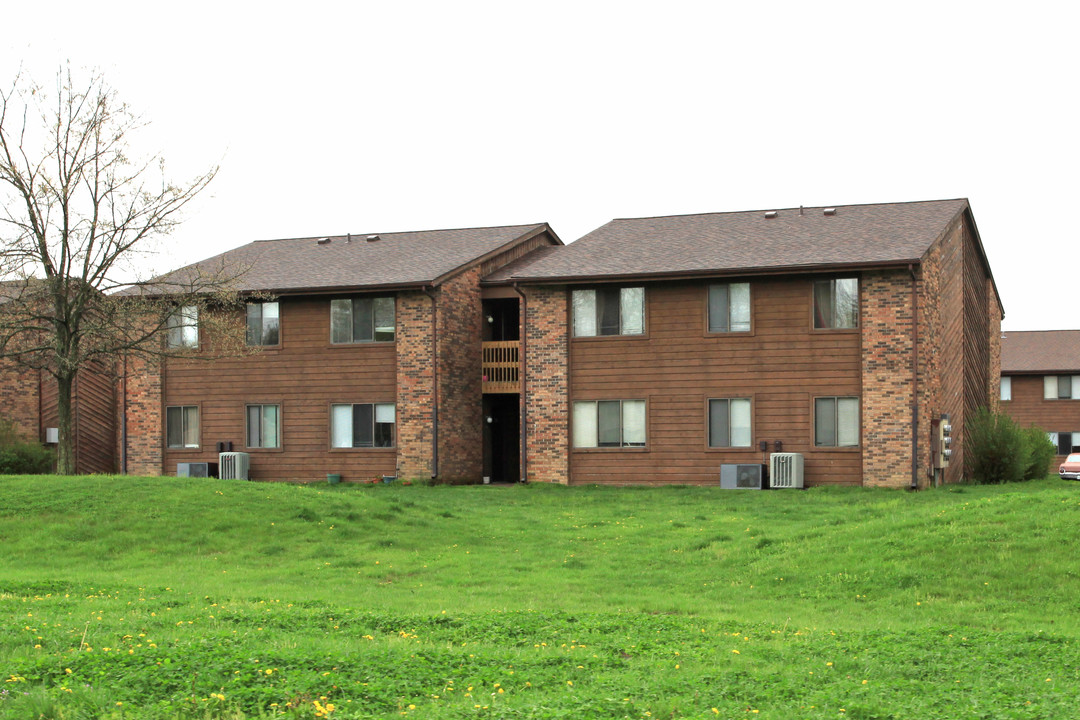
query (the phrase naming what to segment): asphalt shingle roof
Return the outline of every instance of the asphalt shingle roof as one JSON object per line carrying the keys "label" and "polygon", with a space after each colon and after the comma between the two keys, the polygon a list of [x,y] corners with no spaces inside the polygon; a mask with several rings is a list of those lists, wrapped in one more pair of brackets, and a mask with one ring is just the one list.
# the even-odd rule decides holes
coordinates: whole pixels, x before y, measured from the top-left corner
{"label": "asphalt shingle roof", "polygon": [[834,215],[824,215],[825,207],[781,209],[768,218],[765,211],[718,213],[614,220],[557,251],[536,255],[489,276],[488,281],[570,281],[604,277],[694,274],[897,264],[918,262],[955,217],[969,207],[966,199],[834,207]]}
{"label": "asphalt shingle roof", "polygon": [[1051,331],[1014,331],[1002,333],[1001,370],[1003,374],[1014,373],[1080,373],[1080,330],[1055,330]]}
{"label": "asphalt shingle roof", "polygon": [[153,282],[158,293],[172,281],[182,285],[191,277],[212,275],[224,269],[228,272],[244,269],[243,275],[229,287],[238,291],[288,291],[415,286],[432,284],[465,265],[537,232],[547,229],[547,224],[540,224],[411,232],[379,233],[373,242],[366,234],[256,241],[167,274]]}

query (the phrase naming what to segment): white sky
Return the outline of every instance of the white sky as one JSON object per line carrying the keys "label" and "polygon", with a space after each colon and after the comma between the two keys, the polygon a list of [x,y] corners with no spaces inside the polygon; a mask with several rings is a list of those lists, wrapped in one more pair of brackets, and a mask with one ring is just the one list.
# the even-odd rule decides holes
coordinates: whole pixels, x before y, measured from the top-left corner
{"label": "white sky", "polygon": [[1080,328],[1077,212],[1080,107],[1080,2],[682,2],[444,2],[164,3],[76,2],[9,3],[1,13],[0,80],[7,85],[20,65],[42,83],[51,83],[61,62],[101,69],[118,93],[153,125],[136,140],[140,149],[161,150],[178,180],[220,163],[220,175],[189,212],[155,269],[166,270],[257,239],[546,222],[568,243],[613,218],[824,205],[969,197],[1005,305],[1007,330]]}

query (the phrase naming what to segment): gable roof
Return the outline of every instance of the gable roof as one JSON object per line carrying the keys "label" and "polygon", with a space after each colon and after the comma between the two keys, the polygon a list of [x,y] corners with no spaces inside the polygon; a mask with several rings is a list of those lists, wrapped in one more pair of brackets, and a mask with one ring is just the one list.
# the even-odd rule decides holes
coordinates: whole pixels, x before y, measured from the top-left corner
{"label": "gable roof", "polygon": [[864,205],[830,206],[836,212],[827,216],[823,207],[623,219],[616,219],[555,252],[536,255],[489,276],[488,281],[567,282],[609,279],[835,269],[918,263],[932,245],[961,213],[970,211],[967,199]]}
{"label": "gable roof", "polygon": [[[546,231],[556,242],[560,242],[546,223],[527,225],[284,239],[256,241],[155,278],[142,292],[166,293],[169,286],[183,287],[196,277],[208,277],[216,273],[244,271],[229,288],[242,292],[325,292],[360,288],[389,289],[437,285],[470,266]],[[130,289],[127,294],[139,293],[140,289]]]}
{"label": "gable roof", "polygon": [[1048,373],[1080,373],[1080,330],[1054,330],[1052,331],[1015,331],[1002,333],[1001,342],[1001,374]]}

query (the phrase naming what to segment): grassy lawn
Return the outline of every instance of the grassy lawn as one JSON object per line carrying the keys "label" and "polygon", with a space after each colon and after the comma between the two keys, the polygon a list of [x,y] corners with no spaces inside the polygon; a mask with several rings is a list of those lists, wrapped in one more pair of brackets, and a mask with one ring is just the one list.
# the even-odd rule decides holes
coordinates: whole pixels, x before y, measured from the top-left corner
{"label": "grassy lawn", "polygon": [[0,718],[827,718],[1068,718],[1080,715],[1080,487],[1056,479],[1002,487],[957,487],[921,492],[837,488],[760,493],[701,488],[295,486],[182,479],[0,477]]}

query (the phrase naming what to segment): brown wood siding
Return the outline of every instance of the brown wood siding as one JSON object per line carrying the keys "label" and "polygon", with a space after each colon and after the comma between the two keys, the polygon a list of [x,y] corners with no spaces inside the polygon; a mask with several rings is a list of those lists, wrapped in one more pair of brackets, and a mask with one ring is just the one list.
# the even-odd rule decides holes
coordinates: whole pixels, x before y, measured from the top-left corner
{"label": "brown wood siding", "polygon": [[[72,391],[72,420],[73,446],[76,474],[102,473],[108,474],[117,472],[116,449],[116,396],[114,378],[104,366],[94,363],[78,373]],[[42,436],[45,428],[58,427],[58,388],[56,380],[50,375],[42,373],[40,387]]]}
{"label": "brown wood siding", "polygon": [[[571,482],[576,483],[665,483],[718,484],[721,463],[761,463],[764,457],[756,446],[759,440],[783,441],[784,451],[805,454],[806,481],[811,484],[857,484],[861,482],[861,454],[858,449],[821,450],[813,447],[812,407],[815,396],[860,396],[860,337],[858,331],[812,332],[810,279],[752,281],[752,330],[751,334],[711,335],[705,333],[707,282],[649,285],[646,290],[646,336],[571,339],[571,400],[578,401],[613,399],[645,399],[647,403],[647,449],[571,449]],[[733,450],[707,449],[706,406],[708,398],[751,397],[753,448]]]}
{"label": "brown wood siding", "polygon": [[[329,297],[312,299],[280,298],[281,346],[256,355],[205,362],[190,360],[171,360],[164,374],[163,405],[199,405],[201,446],[198,450],[164,450],[163,472],[175,475],[177,462],[217,461],[216,442],[232,441],[234,450],[251,453],[251,479],[310,481],[325,479],[326,473],[338,473],[349,482],[395,474],[396,448],[330,450],[330,404],[396,402],[396,343],[363,343],[331,346]],[[280,404],[281,448],[277,450],[246,448],[245,409],[247,404]]]}
{"label": "brown wood siding", "polygon": [[966,400],[965,392],[964,329],[964,261],[963,224],[959,219],[946,234],[941,246],[940,269],[940,294],[938,310],[941,318],[940,349],[941,395],[941,407],[932,409],[934,414],[949,413],[957,440],[952,461],[945,472],[945,482],[957,482],[963,477],[963,411]]}
{"label": "brown wood siding", "polygon": [[990,407],[988,389],[990,385],[990,335],[987,287],[988,282],[971,229],[964,223],[964,264],[963,269],[964,303],[964,418],[971,418],[980,407]]}
{"label": "brown wood siding", "polygon": [[1011,375],[1011,400],[1001,402],[999,407],[1023,427],[1036,426],[1048,432],[1067,432],[1080,433],[1080,400],[1056,399],[1044,399],[1044,375]]}

